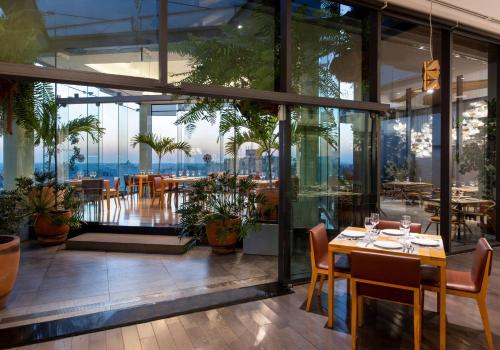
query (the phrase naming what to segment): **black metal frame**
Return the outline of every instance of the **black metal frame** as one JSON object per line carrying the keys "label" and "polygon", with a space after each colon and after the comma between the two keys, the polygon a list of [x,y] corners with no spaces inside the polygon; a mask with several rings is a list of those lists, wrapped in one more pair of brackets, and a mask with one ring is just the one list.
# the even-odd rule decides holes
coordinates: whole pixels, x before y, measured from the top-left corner
{"label": "black metal frame", "polygon": [[[77,98],[59,99],[60,103],[132,102],[173,103],[187,100],[188,96],[198,96],[218,98],[245,99],[280,104],[285,110],[286,119],[280,120],[280,177],[286,181],[280,181],[280,217],[285,219],[280,220],[279,236],[280,240],[279,281],[287,284],[290,280],[290,223],[287,217],[290,212],[289,184],[290,170],[290,129],[289,106],[302,105],[352,109],[374,113],[385,113],[389,106],[380,103],[380,68],[379,55],[381,36],[381,14],[400,18],[416,23],[427,24],[427,15],[415,13],[410,10],[391,4],[381,12],[383,2],[378,0],[340,1],[349,4],[366,7],[369,12],[370,39],[368,45],[369,56],[367,76],[369,83],[369,92],[363,101],[350,101],[338,99],[299,95],[291,92],[292,42],[291,36],[292,0],[275,0],[275,6],[280,8],[276,13],[279,20],[277,39],[280,49],[276,59],[279,64],[280,79],[275,91],[263,91],[250,89],[184,84],[180,86],[173,86],[168,84],[168,0],[159,0],[159,65],[160,79],[154,79],[51,68],[45,68],[22,64],[0,63],[0,75],[12,78],[37,80],[144,91],[158,92],[171,95],[137,96],[121,96],[105,98]],[[449,20],[435,18],[436,28],[440,28],[442,37],[441,104],[441,179],[441,224],[447,250],[449,250],[450,224],[449,182],[450,178],[451,98],[451,53],[453,32],[491,42],[499,52],[500,36],[495,36],[477,29],[462,25],[458,28]],[[377,148],[376,155],[378,162],[380,136],[378,132],[379,118],[373,118],[376,131],[373,146]],[[497,69],[495,82],[497,101],[500,94],[500,69]],[[497,125],[500,120],[500,103],[497,103],[496,110]],[[497,240],[500,240],[500,219],[496,224]],[[500,198],[500,186],[496,186],[496,199]],[[496,138],[496,149],[500,151],[500,138]],[[500,172],[496,172],[496,182],[500,185]],[[500,206],[496,206],[496,215],[500,218]],[[379,183],[375,191],[380,194]],[[500,164],[498,157],[495,164]],[[376,174],[380,174],[379,166]]]}

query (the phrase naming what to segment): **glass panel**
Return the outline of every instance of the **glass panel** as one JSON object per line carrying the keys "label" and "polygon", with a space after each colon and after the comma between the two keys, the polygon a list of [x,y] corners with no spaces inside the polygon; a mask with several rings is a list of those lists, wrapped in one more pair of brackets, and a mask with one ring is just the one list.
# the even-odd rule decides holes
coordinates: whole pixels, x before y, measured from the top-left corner
{"label": "glass panel", "polygon": [[89,0],[66,1],[62,0],[38,0],[29,2],[21,1],[2,2],[2,8],[4,15],[0,20],[7,30],[0,33],[0,42],[10,49],[0,52],[0,62],[29,63],[42,66],[84,71],[152,78],[158,79],[158,0],[135,1],[131,0],[109,0],[105,1]]}
{"label": "glass panel", "polygon": [[262,0],[251,1],[239,0],[216,0],[208,1],[176,0],[168,3],[168,27],[169,33],[168,74],[169,82],[176,84],[183,82],[210,85],[273,90],[275,85],[276,56],[275,51],[276,45],[274,5],[272,1]]}
{"label": "glass panel", "polygon": [[331,237],[347,226],[363,226],[363,218],[376,208],[376,204],[372,196],[375,178],[372,165],[376,154],[372,154],[373,120],[367,112],[311,107],[297,107],[292,110],[291,191],[292,202],[291,227],[291,279],[307,276],[310,272],[310,266],[308,230],[323,221]]}
{"label": "glass panel", "polygon": [[495,164],[496,154],[495,145],[496,133],[495,96],[492,96],[488,88],[488,57],[489,45],[480,41],[454,35],[452,63],[453,109],[452,150],[451,195],[452,210],[451,217],[452,222],[451,245],[451,251],[473,248],[478,238],[483,236],[494,241],[495,235]]}
{"label": "glass panel", "polygon": [[366,72],[362,70],[368,35],[364,22],[366,18],[366,12],[358,7],[344,5],[340,3],[331,1],[326,2],[318,1],[292,0],[292,37],[293,41],[292,72],[293,91],[299,94],[355,100],[366,100],[366,94],[368,90]]}
{"label": "glass panel", "polygon": [[[429,44],[429,28],[405,22],[401,20],[384,16],[382,20],[381,63],[381,102],[390,104],[390,112],[381,120],[380,135],[380,157],[381,187],[380,206],[382,219],[399,221],[402,215],[410,215],[413,222],[422,224],[422,232],[436,233],[439,226],[439,195],[441,162],[440,151],[440,113],[439,96],[441,90],[422,92],[422,61],[430,59]],[[434,31],[434,57],[439,57],[439,31]]]}
{"label": "glass panel", "polygon": [[[176,125],[177,117],[177,105],[162,105],[160,106],[153,106],[152,127],[153,133],[163,137],[169,137],[179,142],[183,141],[182,137],[181,128]],[[178,174],[179,171],[182,171],[182,156],[177,151],[165,155],[162,159],[160,172],[163,174]],[[153,170],[157,173],[158,165],[158,157],[155,152],[152,152],[152,162]]]}
{"label": "glass panel", "polygon": [[4,160],[3,162],[4,156],[4,143],[3,136],[4,135],[0,134],[0,190],[3,190],[4,188]]}

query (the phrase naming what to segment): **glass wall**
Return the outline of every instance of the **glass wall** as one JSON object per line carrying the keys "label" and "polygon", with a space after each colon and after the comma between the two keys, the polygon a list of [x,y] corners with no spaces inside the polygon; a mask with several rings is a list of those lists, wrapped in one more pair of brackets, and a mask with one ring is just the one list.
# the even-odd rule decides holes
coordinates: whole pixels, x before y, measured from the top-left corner
{"label": "glass wall", "polygon": [[168,3],[168,38],[169,42],[168,65],[168,79],[170,83],[189,83],[269,90],[274,90],[276,75],[276,25],[274,1],[264,0],[251,1],[237,0],[194,1],[190,0],[175,0]]}
{"label": "glass wall", "polygon": [[374,120],[369,113],[328,108],[306,107],[297,107],[292,110],[291,197],[292,204],[291,219],[291,279],[310,275],[308,230],[320,222],[325,224],[330,235],[335,235],[348,226],[363,226],[363,218],[376,208],[375,197],[371,196],[375,181],[374,154],[372,150]]}
{"label": "glass wall", "polygon": [[9,47],[9,50],[1,50],[0,62],[28,63],[42,66],[84,71],[152,78],[159,78],[158,59],[158,15],[159,5],[157,0],[109,0],[105,1],[89,0],[66,1],[62,0],[37,0],[28,2],[24,1],[1,1],[1,7],[3,15],[1,21],[7,30],[0,33],[0,41],[4,47]]}
{"label": "glass wall", "polygon": [[452,144],[451,195],[452,210],[451,215],[452,226],[451,237],[451,250],[456,251],[473,248],[478,239],[483,236],[493,240],[495,233],[495,195],[496,151],[495,147],[496,131],[496,115],[495,111],[496,99],[491,93],[488,84],[489,80],[489,44],[455,34],[453,44],[452,67],[453,109],[453,125],[451,137]]}
{"label": "glass wall", "polygon": [[292,36],[293,42],[292,71],[293,91],[299,94],[355,100],[365,100],[368,89],[368,85],[366,73],[363,68],[367,48],[368,36],[366,21],[367,12],[363,8],[344,5],[338,2],[330,1],[325,2],[319,1],[292,0]]}
{"label": "glass wall", "polygon": [[[422,91],[422,62],[431,58],[428,27],[410,23],[384,15],[382,19],[380,55],[381,102],[391,105],[389,113],[380,120],[380,170],[381,176],[380,211],[382,218],[399,221],[402,215],[410,215],[413,222],[422,223],[422,232],[437,233],[440,225],[440,206],[439,202],[441,158],[440,133],[441,128],[439,99],[440,91]],[[439,58],[440,37],[438,30],[433,33],[433,56]]]}

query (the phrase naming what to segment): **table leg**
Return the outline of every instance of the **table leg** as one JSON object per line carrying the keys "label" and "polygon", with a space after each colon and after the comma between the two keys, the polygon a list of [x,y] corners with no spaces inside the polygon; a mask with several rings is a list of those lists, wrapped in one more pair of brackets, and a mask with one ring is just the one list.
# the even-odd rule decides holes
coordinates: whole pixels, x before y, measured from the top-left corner
{"label": "table leg", "polygon": [[108,181],[106,184],[107,206],[107,210],[109,214],[110,211],[110,184]]}
{"label": "table leg", "polygon": [[334,252],[329,251],[328,254],[329,267],[328,272],[328,320],[327,327],[329,328],[333,328],[334,320],[334,280],[333,276],[334,264]]}
{"label": "table leg", "polygon": [[139,176],[139,198],[142,198],[143,196],[143,180],[142,176]]}
{"label": "table leg", "polygon": [[439,316],[440,320],[440,350],[446,349],[446,265],[441,265],[440,268],[440,291],[439,296],[440,312]]}

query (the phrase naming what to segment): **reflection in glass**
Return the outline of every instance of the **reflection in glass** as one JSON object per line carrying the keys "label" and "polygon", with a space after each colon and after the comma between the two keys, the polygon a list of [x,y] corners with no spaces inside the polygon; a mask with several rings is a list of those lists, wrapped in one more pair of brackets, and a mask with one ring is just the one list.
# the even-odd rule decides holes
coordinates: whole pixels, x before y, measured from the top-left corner
{"label": "reflection in glass", "polygon": [[369,216],[376,204],[371,194],[375,179],[371,164],[374,156],[371,151],[373,120],[368,113],[327,108],[296,107],[292,111],[291,193],[292,205],[291,220],[292,278],[306,275],[310,272],[308,255],[309,251],[308,230],[320,222],[325,224],[330,234],[337,233],[347,226],[355,225],[363,226],[363,216]]}
{"label": "reflection in glass", "polygon": [[[404,214],[410,215],[413,221],[422,225],[422,231],[429,233],[437,233],[440,225],[440,206],[439,202],[441,161],[440,154],[440,113],[439,98],[440,90],[422,92],[422,62],[430,58],[429,45],[429,27],[411,24],[399,19],[385,16],[382,18],[381,65],[381,101],[390,105],[390,112],[381,120],[380,133],[380,164],[381,182],[380,211],[383,219],[399,221]],[[439,57],[439,32],[434,32],[434,56]]]}

